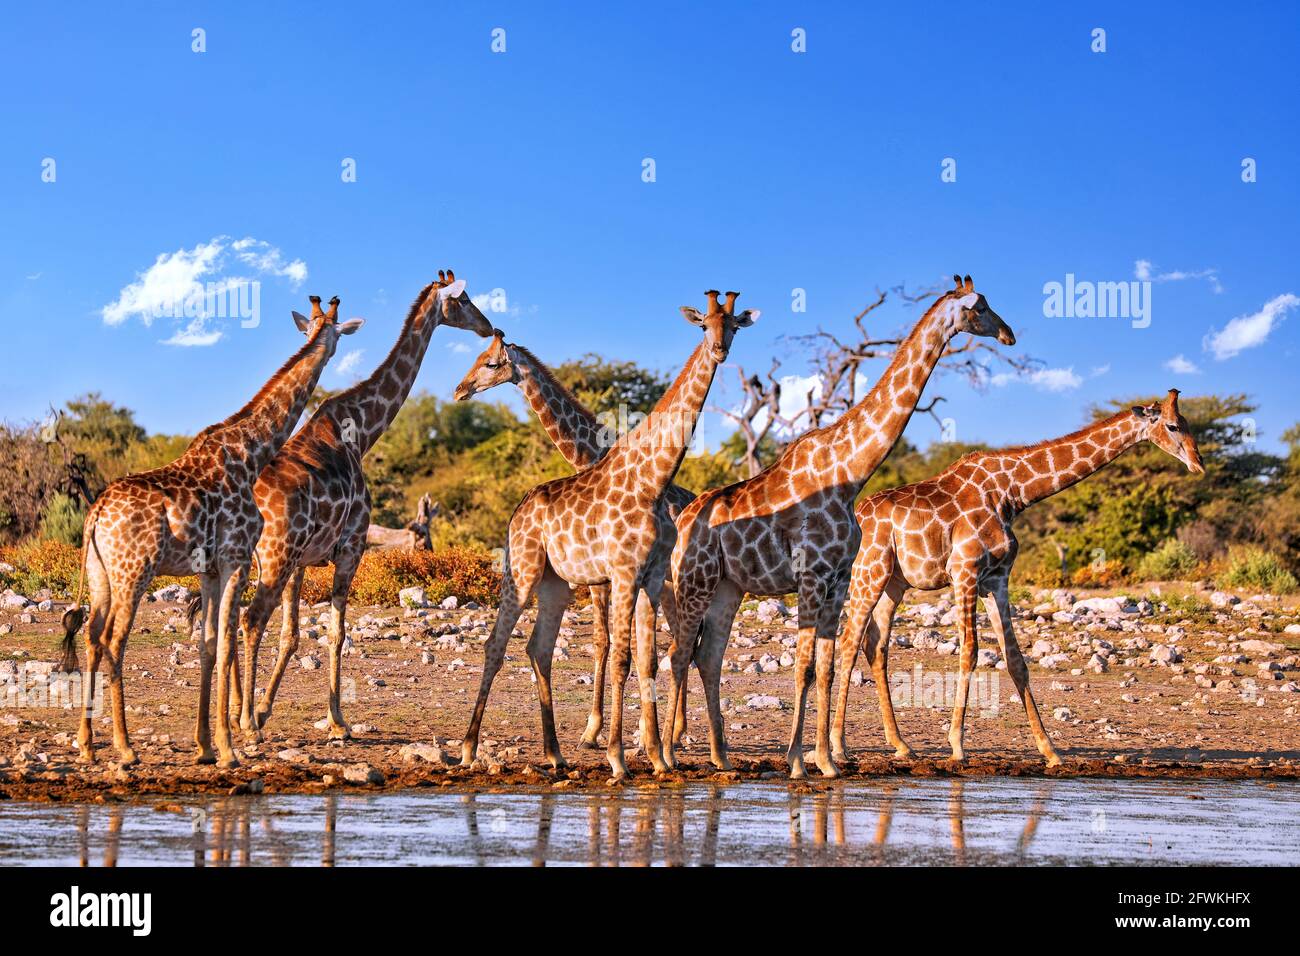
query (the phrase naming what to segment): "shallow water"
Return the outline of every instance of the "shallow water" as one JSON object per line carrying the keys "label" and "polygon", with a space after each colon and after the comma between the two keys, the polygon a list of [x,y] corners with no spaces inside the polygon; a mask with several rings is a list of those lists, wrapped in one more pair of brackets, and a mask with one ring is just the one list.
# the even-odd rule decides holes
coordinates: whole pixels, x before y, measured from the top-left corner
{"label": "shallow water", "polygon": [[573,792],[534,788],[471,794],[426,790],[391,793],[155,800],[128,805],[0,803],[0,865],[287,865],[426,864],[469,865],[666,865],[1133,864],[1294,865],[1300,840],[1300,784],[1247,781],[1039,780],[994,778],[858,781],[800,795],[777,783],[692,784],[681,788]]}

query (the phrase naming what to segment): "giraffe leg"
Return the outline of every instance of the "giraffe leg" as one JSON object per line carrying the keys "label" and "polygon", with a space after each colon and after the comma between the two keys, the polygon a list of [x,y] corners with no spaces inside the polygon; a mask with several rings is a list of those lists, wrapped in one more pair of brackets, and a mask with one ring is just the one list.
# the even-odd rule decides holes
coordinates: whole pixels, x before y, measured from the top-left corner
{"label": "giraffe leg", "polygon": [[623,716],[625,687],[631,664],[631,639],[637,591],[632,580],[625,578],[611,582],[610,614],[612,627],[611,719],[606,751],[614,779],[622,779],[628,774],[624,758],[623,733]]}
{"label": "giraffe leg", "polygon": [[609,604],[609,585],[593,585],[590,589],[593,612],[593,643],[595,654],[593,669],[593,691],[591,709],[585,730],[581,740],[581,746],[590,749],[599,749],[598,737],[604,722],[603,711],[607,663],[610,644],[608,624]]}
{"label": "giraffe leg", "polygon": [[906,590],[906,584],[900,579],[894,576],[887,585],[885,592],[878,601],[868,631],[868,660],[872,669],[881,710],[883,728],[887,742],[894,747],[896,758],[909,758],[913,751],[902,739],[898,728],[889,685],[888,664],[889,647],[894,611]]}
{"label": "giraffe leg", "polygon": [[87,574],[90,585],[90,613],[86,632],[87,664],[81,674],[82,688],[82,710],[78,734],[79,759],[84,762],[94,762],[92,718],[94,714],[97,677],[111,611],[111,604],[109,584],[103,567],[93,553],[87,557]]}
{"label": "giraffe leg", "polygon": [[281,631],[277,658],[262,699],[254,713],[255,726],[260,729],[265,726],[271,714],[278,689],[290,662],[299,645],[299,611],[305,568],[299,567],[293,571],[292,576],[281,592]]}
{"label": "giraffe leg", "polygon": [[818,712],[814,760],[823,776],[829,778],[839,777],[840,773],[831,753],[830,732],[831,709],[830,705],[831,687],[834,671],[835,637],[818,635],[815,647],[815,664]]}
{"label": "giraffe leg", "polygon": [[636,600],[635,617],[636,659],[640,708],[639,726],[642,746],[656,773],[667,773],[670,769],[662,754],[662,744],[659,733],[655,679],[658,666],[656,632],[656,599],[644,589],[639,589]]}
{"label": "giraffe leg", "polygon": [[813,681],[815,644],[818,638],[818,623],[822,613],[821,602],[827,591],[820,580],[810,573],[805,573],[800,581],[799,598],[799,627],[796,651],[795,676],[796,686],[793,706],[794,712],[787,756],[791,779],[801,779],[806,777],[803,755],[803,731],[808,686]]}
{"label": "giraffe leg", "polygon": [[847,753],[844,730],[850,687],[849,682],[853,667],[865,636],[869,631],[872,615],[889,575],[890,555],[870,541],[865,539],[854,562],[850,578],[850,591],[839,662],[840,679],[834,717],[830,731],[832,754],[835,759],[846,759]]}
{"label": "giraffe leg", "polygon": [[958,623],[961,631],[960,670],[949,733],[949,741],[952,748],[952,759],[959,762],[965,759],[964,744],[964,720],[967,707],[971,673],[975,665],[977,653],[976,600],[976,575],[972,570],[962,574],[953,574],[953,586],[959,609]]}
{"label": "giraffe leg", "polygon": [[[726,771],[733,769],[728,757],[728,749],[721,710],[720,693],[721,676],[724,656],[736,614],[743,598],[743,591],[732,582],[724,579],[719,584],[708,609],[695,653],[697,668],[703,685],[709,722],[711,762],[717,770]],[[686,695],[683,690],[680,706],[685,707]]]}
{"label": "giraffe leg", "polygon": [[240,699],[240,726],[250,743],[263,741],[261,725],[255,714],[255,693],[258,653],[264,632],[275,605],[280,598],[291,570],[283,561],[274,562],[264,559],[261,563],[261,576],[251,602],[243,616],[243,628],[246,680],[237,693]]}
{"label": "giraffe leg", "polygon": [[216,637],[219,609],[220,581],[214,573],[199,574],[201,594],[198,643],[200,655],[199,700],[195,734],[196,753],[193,761],[199,765],[215,763],[216,758],[211,746],[210,717],[212,678],[217,646]]}
{"label": "giraffe leg", "polygon": [[669,719],[672,726],[666,726],[664,736],[667,742],[663,749],[664,762],[670,769],[675,768],[675,746],[680,740],[675,728],[679,722],[684,726],[684,715],[678,712],[685,709],[685,689],[690,661],[694,652],[697,634],[702,622],[702,613],[684,613],[678,607],[675,621],[671,621],[673,637],[668,653],[670,664],[669,700],[671,713]]}
{"label": "giraffe leg", "polygon": [[1017,691],[1023,702],[1033,738],[1048,767],[1060,765],[1061,759],[1052,745],[1044,728],[1029,683],[1029,676],[1027,666],[1013,632],[1011,609],[1008,592],[1008,582],[1006,578],[998,582],[985,602],[985,608],[996,631],[1006,664]]}
{"label": "giraffe leg", "polygon": [[216,722],[215,739],[218,756],[217,764],[224,769],[239,766],[232,744],[229,707],[230,703],[230,682],[235,644],[235,629],[239,597],[247,580],[247,561],[240,561],[232,567],[223,568],[217,632],[216,676],[215,687]]}
{"label": "giraffe leg", "polygon": [[540,546],[520,547],[515,553],[507,546],[499,607],[493,631],[486,644],[483,672],[477,697],[471,719],[462,743],[462,765],[469,766],[475,759],[482,721],[493,680],[503,664],[507,644],[524,606],[530,600],[543,571],[545,555]]}
{"label": "giraffe leg", "polygon": [[[678,695],[676,699],[670,696],[672,728],[670,738],[674,745],[679,743],[686,729],[686,699],[687,681],[683,680],[680,684]],[[671,586],[671,581],[666,579],[659,596],[659,604],[669,628],[669,633],[676,635],[678,628],[678,615],[675,595]]]}
{"label": "giraffe leg", "polygon": [[572,590],[569,584],[558,576],[548,564],[537,590],[538,606],[536,621],[527,647],[527,651],[536,678],[541,718],[544,752],[554,769],[559,770],[567,766],[561,754],[555,727],[551,676],[555,642],[564,612],[572,600]]}
{"label": "giraffe leg", "polygon": [[329,647],[328,738],[333,739],[350,739],[350,728],[341,711],[342,686],[341,669],[341,660],[346,629],[346,613],[348,597],[353,579],[358,568],[364,545],[364,537],[359,539],[354,538],[350,545],[339,550],[335,557],[335,569],[332,586],[329,634]]}
{"label": "giraffe leg", "polygon": [[138,757],[130,744],[126,721],[123,679],[124,656],[138,601],[143,592],[143,582],[133,582],[129,589],[124,587],[120,593],[124,593],[127,600],[115,602],[109,627],[108,644],[109,686],[113,723],[114,745],[118,752],[119,766],[129,767],[139,763]]}

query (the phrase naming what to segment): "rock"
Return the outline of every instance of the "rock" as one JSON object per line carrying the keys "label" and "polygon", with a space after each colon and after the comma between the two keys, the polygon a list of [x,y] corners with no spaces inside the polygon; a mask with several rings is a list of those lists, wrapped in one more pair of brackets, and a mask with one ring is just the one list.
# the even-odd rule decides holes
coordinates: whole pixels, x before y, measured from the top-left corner
{"label": "rock", "polygon": [[1285,634],[1300,635],[1300,623],[1290,623],[1284,629]]}
{"label": "rock", "polygon": [[781,601],[774,599],[767,599],[759,602],[755,610],[755,616],[760,623],[769,624],[784,617],[786,609]]}
{"label": "rock", "polygon": [[1211,604],[1216,607],[1221,608],[1226,608],[1236,604],[1240,603],[1240,598],[1226,592],[1220,591],[1213,591],[1209,598]]}
{"label": "rock", "polygon": [[448,610],[456,610],[459,604],[457,597],[453,595],[450,595],[443,600],[439,606],[441,609]]}
{"label": "rock", "polygon": [[365,763],[345,765],[343,772],[343,779],[349,783],[359,785],[382,785],[385,781],[383,774],[376,769]]}
{"label": "rock", "polygon": [[1053,613],[1051,620],[1057,623],[1067,624],[1071,624],[1075,622],[1076,616],[1073,612],[1061,610]]}
{"label": "rock", "polygon": [[299,663],[304,670],[313,671],[319,669],[321,665],[320,660],[311,654],[307,654],[299,659]]}
{"label": "rock", "polygon": [[1108,671],[1108,660],[1100,654],[1094,653],[1085,666],[1085,668],[1099,674]]}
{"label": "rock", "polygon": [[295,764],[306,764],[312,762],[312,757],[303,749],[294,747],[290,747],[280,751],[276,755],[278,759]]}
{"label": "rock", "polygon": [[1044,656],[1038,660],[1039,666],[1048,669],[1055,669],[1069,661],[1069,655],[1064,653],[1057,653]]}
{"label": "rock", "polygon": [[412,586],[399,590],[399,605],[404,608],[428,608],[430,604],[425,591],[422,587]]}
{"label": "rock", "polygon": [[1282,644],[1256,639],[1239,642],[1238,646],[1241,651],[1247,654],[1262,656],[1267,656],[1284,651],[1286,647]]}
{"label": "rock", "polygon": [[1108,617],[1118,616],[1127,613],[1137,613],[1137,607],[1133,605],[1126,605],[1117,598],[1111,597],[1095,597],[1077,601],[1072,608],[1075,613],[1085,611]]}
{"label": "rock", "polygon": [[1059,653],[1059,647],[1054,643],[1043,639],[1039,639],[1034,642],[1029,651],[1028,656],[1032,659],[1037,660],[1047,655],[1055,654]]}
{"label": "rock", "polygon": [[763,654],[757,663],[761,672],[768,673],[779,671],[781,665],[779,660],[771,654]]}
{"label": "rock", "polygon": [[752,694],[746,696],[745,701],[746,705],[752,709],[759,710],[779,710],[784,708],[782,700],[776,696]]}
{"label": "rock", "polygon": [[937,645],[934,650],[938,655],[945,656],[956,654],[958,647],[954,641],[947,641]]}
{"label": "rock", "polygon": [[1151,660],[1164,664],[1175,664],[1180,662],[1184,659],[1181,652],[1176,646],[1163,644],[1157,644],[1152,649],[1150,655]]}
{"label": "rock", "polygon": [[1060,722],[1066,722],[1072,719],[1074,715],[1069,707],[1062,706],[1053,709],[1053,718]]}
{"label": "rock", "polygon": [[192,595],[189,589],[179,584],[171,584],[156,590],[152,593],[152,597],[158,601],[184,603],[189,601]]}
{"label": "rock", "polygon": [[995,667],[1001,659],[999,653],[989,648],[983,648],[978,650],[977,655],[976,666],[984,668]]}
{"label": "rock", "polygon": [[22,595],[10,592],[0,597],[0,607],[8,609],[21,609],[25,608],[31,604],[27,597]]}
{"label": "rock", "polygon": [[442,766],[446,762],[443,750],[435,744],[423,743],[413,743],[405,745],[399,749],[399,757],[406,762],[423,762]]}
{"label": "rock", "polygon": [[795,663],[795,657],[788,650],[780,656],[778,663],[783,668],[793,667]]}
{"label": "rock", "polygon": [[850,678],[850,685],[853,687],[859,687],[863,685],[864,681],[864,677],[863,672],[859,669],[855,669],[851,671]]}

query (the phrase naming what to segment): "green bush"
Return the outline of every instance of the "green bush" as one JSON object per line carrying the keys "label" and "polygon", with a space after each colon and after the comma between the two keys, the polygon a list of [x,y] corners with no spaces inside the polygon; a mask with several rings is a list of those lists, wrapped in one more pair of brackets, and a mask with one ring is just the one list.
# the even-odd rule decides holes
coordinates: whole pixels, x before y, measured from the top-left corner
{"label": "green bush", "polygon": [[1138,574],[1143,580],[1162,581],[1185,580],[1194,575],[1199,565],[1199,560],[1195,552],[1187,545],[1175,538],[1169,538],[1159,548],[1143,557],[1138,566]]}
{"label": "green bush", "polygon": [[1281,594],[1293,592],[1298,586],[1296,578],[1277,555],[1259,548],[1249,546],[1231,549],[1224,569],[1218,578],[1219,586],[1226,587],[1258,589],[1267,593]]}
{"label": "green bush", "polygon": [[50,498],[42,512],[41,529],[42,537],[80,548],[82,541],[82,532],[86,514],[82,505],[71,497],[60,492]]}

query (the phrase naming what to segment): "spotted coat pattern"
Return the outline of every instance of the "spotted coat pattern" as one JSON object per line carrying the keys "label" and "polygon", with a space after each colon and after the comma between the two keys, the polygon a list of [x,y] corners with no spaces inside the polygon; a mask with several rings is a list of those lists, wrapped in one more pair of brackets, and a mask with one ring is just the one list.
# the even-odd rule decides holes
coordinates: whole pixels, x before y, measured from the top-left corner
{"label": "spotted coat pattern", "polygon": [[[803,433],[786,447],[777,461],[755,477],[700,494],[681,515],[671,566],[679,619],[671,652],[674,722],[666,757],[671,765],[673,746],[684,724],[686,671],[693,654],[705,688],[709,717],[712,762],[720,768],[730,768],[718,701],[723,653],[743,594],[775,595],[797,592],[799,611],[794,718],[787,755],[792,777],[804,777],[802,741],[806,692],[813,675],[813,654],[828,666],[860,534],[852,509],[858,493],[901,435],[932,372],[953,337],[961,332],[996,337],[1005,344],[1014,344],[1014,334],[974,288],[969,276],[935,301],[897,350],[886,372],[865,397],[833,424]],[[819,719],[816,760],[824,775],[838,774],[829,753],[828,720]]]}
{"label": "spotted coat pattern", "polygon": [[[849,691],[848,676],[865,635],[887,740],[901,758],[912,753],[898,731],[888,684],[888,645],[894,609],[909,587],[930,590],[952,585],[961,637],[960,672],[949,735],[954,760],[964,760],[963,731],[971,674],[977,655],[976,600],[980,595],[1000,643],[1007,669],[1022,700],[1037,747],[1051,767],[1061,762],[1045,733],[1028,680],[1028,669],[1013,633],[1008,586],[1018,547],[1011,524],[1030,505],[1087,478],[1131,447],[1147,439],[1182,462],[1195,474],[1204,471],[1196,441],[1178,409],[1176,389],[1160,404],[1126,410],[1069,435],[1030,447],[969,454],[932,479],[872,495],[855,509],[863,540],[854,562],[839,669],[840,683],[831,736],[834,757],[844,759],[844,723]],[[828,692],[832,674],[818,670]]]}

